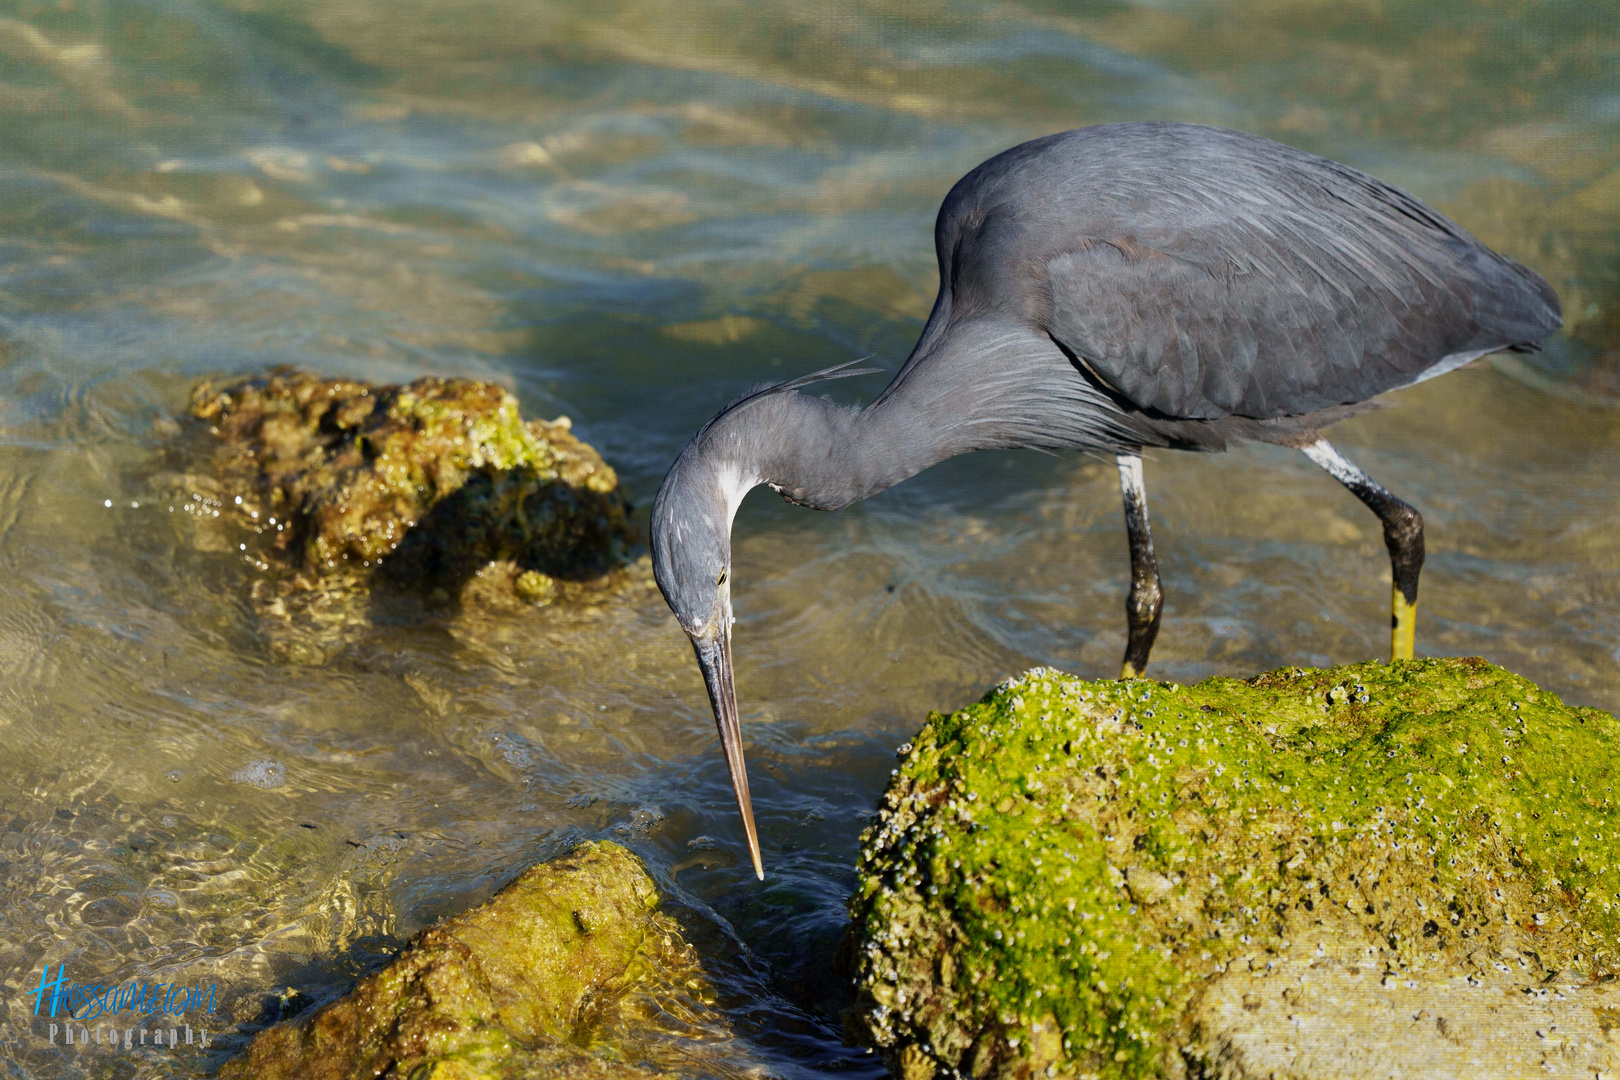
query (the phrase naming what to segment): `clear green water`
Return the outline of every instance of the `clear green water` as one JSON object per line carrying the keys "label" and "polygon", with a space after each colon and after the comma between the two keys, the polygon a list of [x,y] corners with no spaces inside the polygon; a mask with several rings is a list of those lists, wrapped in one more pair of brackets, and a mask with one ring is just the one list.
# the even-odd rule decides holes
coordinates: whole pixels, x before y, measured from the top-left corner
{"label": "clear green water", "polygon": [[[1023,453],[964,457],[839,515],[817,515],[755,495],[736,524],[737,666],[769,880],[752,882],[701,685],[686,642],[652,590],[595,608],[380,631],[323,668],[273,664],[244,599],[241,565],[150,499],[152,465],[196,376],[286,362],[381,380],[456,373],[508,382],[531,415],[570,415],[644,506],[683,440],[722,402],[752,383],[867,354],[891,370],[904,358],[932,298],[931,214],[955,178],[990,153],[1045,131],[1122,118],[1172,118],[1238,125],[1364,166],[1418,193],[1555,281],[1570,325],[1535,362],[1482,364],[1402,394],[1334,434],[1341,449],[1424,511],[1430,527],[1419,653],[1483,655],[1584,704],[1620,708],[1620,39],[1611,6],[1588,3],[937,3],[127,3],[0,4],[0,997],[0,1051],[17,1077],[160,1076],[211,1069],[208,1054],[51,1048],[26,996],[47,961],[82,981],[215,982],[226,1051],[270,1018],[285,988],[325,1001],[410,933],[580,837],[619,837],[647,859],[704,946],[736,1032],[715,1067],[739,1075],[874,1074],[870,1058],[839,1045],[840,988],[828,970],[860,830],[902,743],[929,709],[957,707],[1030,664],[1112,675],[1122,652],[1125,547],[1112,465]],[[1153,456],[1147,480],[1169,602],[1152,672],[1179,680],[1381,656],[1387,647],[1387,566],[1372,517],[1297,453],[1251,446],[1220,457]]]}

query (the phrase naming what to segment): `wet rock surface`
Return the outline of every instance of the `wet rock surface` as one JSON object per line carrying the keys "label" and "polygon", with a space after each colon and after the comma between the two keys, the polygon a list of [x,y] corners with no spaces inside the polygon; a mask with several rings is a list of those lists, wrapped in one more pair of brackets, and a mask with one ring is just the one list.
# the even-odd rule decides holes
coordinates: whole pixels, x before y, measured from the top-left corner
{"label": "wet rock surface", "polygon": [[350,994],[312,1015],[265,1030],[218,1073],[219,1080],[349,1080],[362,1077],[409,1077],[419,1080],[618,1077],[634,1080],[732,1073],[721,1059],[729,1032],[696,956],[673,919],[658,911],[658,891],[635,856],[614,844],[593,843],[527,871],[483,905],[421,933],[387,968],[361,981]]}
{"label": "wet rock surface", "polygon": [[375,623],[412,621],[461,610],[500,611],[601,596],[637,576],[628,561],[636,536],[614,472],[593,448],[573,436],[569,420],[523,421],[514,395],[496,385],[467,379],[422,378],[405,385],[375,385],[280,368],[263,375],[196,385],[188,411],[207,431],[174,456],[193,457],[155,480],[171,506],[192,516],[199,548],[237,552],[253,573],[250,602],[275,653],[287,660],[319,663]]}
{"label": "wet rock surface", "polygon": [[1043,669],[1010,681],[961,713],[932,716],[905,755],[862,850],[850,951],[858,988],[849,1023],[888,1057],[898,1077],[1295,1077],[1599,1075],[1619,1067],[1620,992],[1612,982],[1620,955],[1620,869],[1615,832],[1619,723],[1598,710],[1568,707],[1536,685],[1476,658],[1275,672],[1247,682],[1216,678],[1190,688],[1149,682],[1088,682]]}

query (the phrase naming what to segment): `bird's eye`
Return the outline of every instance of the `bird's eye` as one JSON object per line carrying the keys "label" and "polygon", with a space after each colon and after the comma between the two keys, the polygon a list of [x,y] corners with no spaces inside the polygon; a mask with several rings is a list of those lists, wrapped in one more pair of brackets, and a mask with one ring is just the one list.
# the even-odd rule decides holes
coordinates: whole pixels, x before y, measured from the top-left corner
{"label": "bird's eye", "polygon": [[717,581],[717,586],[724,585],[727,579],[728,572],[728,568],[723,567],[720,572]]}

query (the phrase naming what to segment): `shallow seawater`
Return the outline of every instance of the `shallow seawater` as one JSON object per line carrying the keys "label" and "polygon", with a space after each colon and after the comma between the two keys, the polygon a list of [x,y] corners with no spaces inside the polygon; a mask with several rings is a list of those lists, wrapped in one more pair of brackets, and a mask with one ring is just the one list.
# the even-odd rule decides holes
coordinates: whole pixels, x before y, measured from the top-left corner
{"label": "shallow seawater", "polygon": [[[768,880],[753,882],[702,687],[684,636],[645,583],[594,606],[382,628],[320,667],[275,663],[246,601],[246,567],[155,492],[151,477],[196,378],[284,362],[387,382],[450,373],[505,382],[532,416],[566,415],[618,470],[642,509],[686,437],[746,386],[861,356],[892,372],[913,343],[933,296],[932,214],[952,181],[988,154],[1042,132],[1124,118],[1184,119],[1242,127],[1361,165],[1417,193],[1555,282],[1569,325],[1541,355],[1484,362],[1406,392],[1335,431],[1335,444],[1427,517],[1419,653],[1484,655],[1579,703],[1620,709],[1620,33],[1598,5],[1308,2],[1011,4],[112,2],[0,5],[0,984],[0,1051],[18,1077],[123,1077],[205,1073],[253,1031],[302,1003],[328,1001],[420,927],[486,896],[523,866],[587,837],[617,838],[646,859],[704,950],[736,1032],[713,1066],[731,1075],[877,1074],[871,1058],[840,1043],[841,988],[829,972],[860,832],[902,744],[929,711],[967,704],[1000,678],[1040,663],[1103,678],[1119,667],[1127,559],[1113,464],[1074,456],[986,453],[949,462],[860,506],[823,516],[755,494],[736,522],[737,665]],[[1389,574],[1376,521],[1299,453],[1245,446],[1223,456],[1151,455],[1149,500],[1168,598],[1152,674],[1179,681],[1384,655]],[[30,995],[47,963],[78,982],[215,984],[211,1050],[50,1046]],[[871,398],[883,377],[835,386],[842,400]]]}

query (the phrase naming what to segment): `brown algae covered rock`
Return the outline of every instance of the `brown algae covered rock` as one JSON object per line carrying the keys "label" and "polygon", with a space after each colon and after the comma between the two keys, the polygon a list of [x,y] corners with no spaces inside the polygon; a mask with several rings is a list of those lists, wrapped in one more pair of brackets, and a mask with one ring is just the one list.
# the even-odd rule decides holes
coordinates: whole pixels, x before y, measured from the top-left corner
{"label": "brown algae covered rock", "polygon": [[377,615],[377,586],[391,598],[412,595],[431,604],[517,607],[588,595],[615,583],[635,536],[615,473],[593,448],[573,436],[568,420],[524,422],[513,394],[489,382],[426,377],[404,385],[381,386],[278,368],[265,375],[198,384],[191,395],[190,415],[208,424],[207,475],[176,478],[175,502],[212,531],[203,546],[239,551],[258,573],[252,600],[276,647],[291,659],[317,660]]}
{"label": "brown algae covered rock", "polygon": [[588,843],[557,859],[531,868],[487,903],[423,932],[384,970],[360,982],[351,994],[311,1015],[264,1030],[217,1074],[221,1080],[350,1080],[383,1076],[435,1080],[502,1078],[669,1077],[716,1071],[718,1059],[706,1061],[704,1046],[722,1046],[728,1032],[698,962],[674,921],[658,912],[658,890],[634,855],[611,843]]}
{"label": "brown algae covered rock", "polygon": [[885,1052],[900,1077],[1290,1077],[1591,1075],[1620,1066],[1620,989],[1608,989],[1620,960],[1620,852],[1616,834],[1620,725],[1606,712],[1566,706],[1548,691],[1471,657],[1275,672],[1246,682],[1215,678],[1191,688],[1145,681],[1090,682],[1042,669],[1006,683],[964,711],[931,717],[905,754],[864,843],[852,913],[857,999],[848,1016],[859,1034]]}

